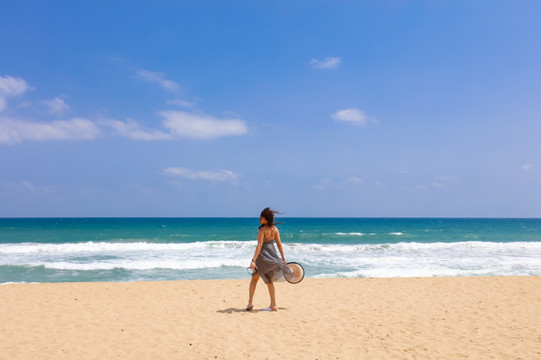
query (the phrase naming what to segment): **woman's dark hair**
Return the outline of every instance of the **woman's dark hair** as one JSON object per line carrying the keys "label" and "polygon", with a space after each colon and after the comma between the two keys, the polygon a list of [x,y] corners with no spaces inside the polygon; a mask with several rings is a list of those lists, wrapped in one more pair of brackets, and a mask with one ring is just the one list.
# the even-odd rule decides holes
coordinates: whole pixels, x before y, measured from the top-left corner
{"label": "woman's dark hair", "polygon": [[[275,210],[273,210],[269,207],[267,207],[261,212],[260,216],[266,219],[268,225],[270,226],[279,224],[280,223],[275,223],[274,220],[275,214],[281,214],[281,213]],[[265,225],[261,225],[259,228],[263,227]]]}

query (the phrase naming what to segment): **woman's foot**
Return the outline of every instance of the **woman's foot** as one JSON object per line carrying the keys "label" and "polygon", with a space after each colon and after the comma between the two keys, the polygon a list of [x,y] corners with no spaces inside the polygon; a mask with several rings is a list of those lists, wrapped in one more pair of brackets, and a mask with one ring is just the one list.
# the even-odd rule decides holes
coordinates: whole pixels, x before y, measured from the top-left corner
{"label": "woman's foot", "polygon": [[278,308],[274,307],[269,307],[262,309],[262,311],[278,311]]}
{"label": "woman's foot", "polygon": [[253,305],[252,304],[248,304],[246,307],[246,311],[251,311],[253,309]]}

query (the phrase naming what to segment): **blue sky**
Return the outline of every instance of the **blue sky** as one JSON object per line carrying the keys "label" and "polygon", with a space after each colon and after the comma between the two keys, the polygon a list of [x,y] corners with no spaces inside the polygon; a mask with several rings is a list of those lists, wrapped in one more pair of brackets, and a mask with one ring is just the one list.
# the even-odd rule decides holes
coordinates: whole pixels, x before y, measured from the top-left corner
{"label": "blue sky", "polygon": [[291,216],[414,217],[541,217],[541,2],[533,1],[31,1],[0,2],[0,216],[257,216],[263,207],[272,206]]}

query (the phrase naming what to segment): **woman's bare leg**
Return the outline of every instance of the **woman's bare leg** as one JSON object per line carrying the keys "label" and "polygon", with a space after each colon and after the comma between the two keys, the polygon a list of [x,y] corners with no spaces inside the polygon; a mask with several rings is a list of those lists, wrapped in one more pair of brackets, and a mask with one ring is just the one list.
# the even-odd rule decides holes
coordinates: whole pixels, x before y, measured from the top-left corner
{"label": "woman's bare leg", "polygon": [[277,309],[276,308],[275,289],[275,288],[273,283],[269,283],[267,284],[268,288],[271,302],[270,307],[273,310]]}
{"label": "woman's bare leg", "polygon": [[255,274],[254,276],[253,274],[249,287],[249,296],[248,307],[252,305],[253,303],[253,297],[256,289],[257,283],[260,277],[260,275],[259,274]]}

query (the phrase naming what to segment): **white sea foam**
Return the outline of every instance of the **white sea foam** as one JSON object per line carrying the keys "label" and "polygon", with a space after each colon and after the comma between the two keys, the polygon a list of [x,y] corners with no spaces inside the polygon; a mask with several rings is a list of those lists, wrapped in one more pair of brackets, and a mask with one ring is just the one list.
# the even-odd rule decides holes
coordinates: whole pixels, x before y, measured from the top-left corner
{"label": "white sea foam", "polygon": [[36,263],[30,265],[35,267],[42,266],[47,269],[88,271],[95,270],[111,270],[118,269],[143,271],[148,270],[162,269],[171,270],[185,270],[204,269],[217,268],[225,266],[236,267],[242,267],[246,261],[232,259],[214,260],[205,259],[204,261],[196,260],[186,260],[181,262],[169,260],[165,261],[136,260],[132,261],[128,260],[116,261],[95,261],[86,263],[70,262],[58,262]]}
{"label": "white sea foam", "polygon": [[[308,277],[386,277],[419,276],[466,276],[489,275],[541,275],[541,242],[512,242],[504,243],[468,241],[448,243],[426,243],[404,242],[392,244],[326,244],[284,243],[286,259],[304,264]],[[243,276],[256,246],[256,241],[218,241],[183,243],[155,243],[147,241],[133,242],[94,242],[55,244],[25,243],[21,244],[0,244],[0,267],[16,267],[22,269],[43,269],[54,271],[108,271],[117,270],[146,272],[144,271],[197,271],[203,279],[206,273],[219,274],[216,269],[229,268]]]}
{"label": "white sea foam", "polygon": [[215,241],[203,242],[181,243],[151,243],[142,241],[140,242],[94,242],[74,243],[52,244],[29,243],[15,244],[0,244],[0,255],[5,254],[58,253],[56,254],[70,254],[120,252],[155,251],[183,251],[214,248],[231,248],[252,247],[257,243],[254,241],[243,242],[235,241]]}

